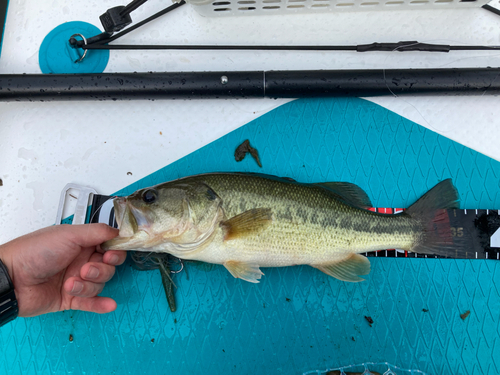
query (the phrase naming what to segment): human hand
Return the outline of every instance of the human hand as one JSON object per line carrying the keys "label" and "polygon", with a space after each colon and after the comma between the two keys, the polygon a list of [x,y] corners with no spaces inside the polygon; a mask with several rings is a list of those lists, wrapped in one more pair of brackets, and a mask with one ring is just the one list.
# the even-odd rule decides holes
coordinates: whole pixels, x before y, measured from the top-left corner
{"label": "human hand", "polygon": [[28,317],[46,313],[72,309],[101,313],[107,313],[116,310],[116,302],[110,298],[96,296],[102,291],[105,282],[109,281],[115,273],[115,266],[122,264],[127,259],[124,251],[108,251],[103,254],[100,244],[117,236],[119,231],[104,224],[87,224],[85,225],[60,225],[48,227],[18,238],[0,246],[0,258],[7,268],[14,285],[19,309],[19,316]]}

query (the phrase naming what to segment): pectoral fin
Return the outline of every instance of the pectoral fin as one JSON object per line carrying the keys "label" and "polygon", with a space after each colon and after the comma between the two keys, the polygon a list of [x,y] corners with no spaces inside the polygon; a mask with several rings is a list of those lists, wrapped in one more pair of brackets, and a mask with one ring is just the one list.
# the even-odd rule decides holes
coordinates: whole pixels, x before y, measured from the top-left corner
{"label": "pectoral fin", "polygon": [[272,213],[271,209],[265,208],[257,208],[246,211],[220,224],[226,229],[224,240],[230,240],[254,234],[258,233],[267,227],[272,222]]}
{"label": "pectoral fin", "polygon": [[370,262],[366,257],[358,254],[352,254],[347,258],[336,262],[313,265],[311,265],[328,275],[343,281],[354,282],[360,282],[366,280],[358,276],[370,274]]}
{"label": "pectoral fin", "polygon": [[223,264],[232,275],[236,278],[240,278],[246,281],[254,283],[259,283],[258,279],[259,280],[263,274],[257,264],[249,263],[234,261],[228,261]]}

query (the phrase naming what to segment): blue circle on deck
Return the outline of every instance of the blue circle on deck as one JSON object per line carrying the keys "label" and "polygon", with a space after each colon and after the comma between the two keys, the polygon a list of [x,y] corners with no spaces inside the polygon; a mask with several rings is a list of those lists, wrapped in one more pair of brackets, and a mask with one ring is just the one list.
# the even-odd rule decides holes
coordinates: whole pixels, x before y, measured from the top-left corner
{"label": "blue circle on deck", "polygon": [[[89,50],[85,58],[81,62],[75,63],[83,54],[84,50],[80,48],[74,48],[68,43],[71,36],[75,34],[82,34],[86,39],[102,33],[100,29],[93,25],[88,23],[77,21],[73,21],[58,26],[51,31],[44,39],[40,48],[39,55],[39,64],[42,72],[46,74],[83,73],[102,73],[106,67],[109,60],[109,50]],[[76,36],[77,41],[82,37]]]}

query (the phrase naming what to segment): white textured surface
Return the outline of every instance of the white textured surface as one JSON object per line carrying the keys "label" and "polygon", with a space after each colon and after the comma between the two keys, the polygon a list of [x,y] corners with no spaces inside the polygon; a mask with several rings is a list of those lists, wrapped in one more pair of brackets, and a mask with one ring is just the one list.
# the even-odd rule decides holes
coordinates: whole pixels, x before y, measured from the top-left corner
{"label": "white textured surface", "polygon": [[[53,224],[61,189],[69,182],[88,185],[103,193],[111,193],[199,148],[287,101],[265,100],[211,101],[0,103],[0,178],[4,181],[0,191],[0,243],[30,231]],[[500,44],[498,29],[500,17],[481,9],[458,10],[398,11],[307,15],[206,18],[199,16],[188,4],[172,13],[128,35],[119,43],[136,43],[303,44],[357,44],[411,40],[423,42],[477,44]],[[499,52],[419,53],[335,53],[171,51],[113,51],[106,72],[151,71],[182,71],[400,68],[497,66]],[[494,158],[500,161],[499,138],[500,107],[495,97],[413,97],[395,98],[389,96],[369,99],[418,123]],[[99,25],[98,18],[106,9],[121,4],[113,1],[61,1],[10,0],[0,66],[0,73],[39,73],[38,48],[48,32],[63,22],[79,20]],[[139,20],[170,4],[168,0],[151,0],[133,14],[134,20]]]}

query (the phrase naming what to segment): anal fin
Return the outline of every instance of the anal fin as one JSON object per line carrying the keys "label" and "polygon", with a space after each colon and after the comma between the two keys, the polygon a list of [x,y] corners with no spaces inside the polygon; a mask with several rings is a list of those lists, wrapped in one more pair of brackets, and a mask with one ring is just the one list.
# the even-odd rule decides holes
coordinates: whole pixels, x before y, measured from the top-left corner
{"label": "anal fin", "polygon": [[259,283],[258,279],[259,280],[263,274],[258,265],[253,263],[248,263],[236,261],[228,261],[223,264],[230,273],[236,278],[240,278],[246,281],[254,283]]}
{"label": "anal fin", "polygon": [[335,262],[311,265],[328,275],[343,281],[354,282],[360,282],[366,280],[359,275],[367,275],[370,271],[370,262],[366,257],[359,254],[353,254],[348,257],[340,261]]}

